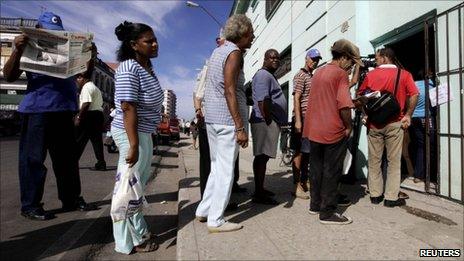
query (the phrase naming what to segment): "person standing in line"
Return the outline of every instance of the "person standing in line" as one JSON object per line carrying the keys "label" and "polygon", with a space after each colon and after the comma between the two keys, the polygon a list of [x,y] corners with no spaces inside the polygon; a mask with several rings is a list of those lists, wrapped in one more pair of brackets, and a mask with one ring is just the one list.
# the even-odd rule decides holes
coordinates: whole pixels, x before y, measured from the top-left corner
{"label": "person standing in line", "polygon": [[254,38],[253,29],[250,19],[242,14],[232,16],[227,20],[224,30],[225,42],[214,50],[209,60],[206,79],[205,96],[205,119],[211,159],[211,170],[202,199],[196,211],[197,221],[207,221],[208,230],[213,233],[240,230],[242,225],[224,220],[224,213],[229,201],[232,188],[234,172],[234,164],[238,154],[239,147],[246,148],[248,144],[246,99],[244,83],[245,79],[241,64],[243,52],[250,47]]}
{"label": "person standing in line", "polygon": [[288,125],[287,102],[280,85],[274,75],[280,64],[280,54],[274,49],[270,49],[265,52],[263,66],[260,70],[257,71],[252,80],[252,87],[253,107],[250,119],[253,142],[253,153],[254,157],[253,166],[253,170],[255,182],[255,192],[252,199],[253,203],[273,205],[279,204],[276,200],[272,198],[273,192],[264,189],[264,183],[267,163],[269,159],[276,157],[278,141],[280,133],[280,126]]}
{"label": "person standing in line", "polygon": [[[79,160],[89,140],[91,141],[97,162],[92,170],[102,171],[106,171],[106,164],[103,151],[102,129],[104,121],[103,110],[103,101],[101,92],[95,84],[90,80],[93,71],[87,71],[89,72],[79,74],[76,79],[77,84],[80,91],[79,98],[79,105],[80,109],[78,114],[75,118],[75,123],[77,136],[78,152]],[[95,60],[97,53],[97,49],[94,43],[92,45],[92,56]]]}
{"label": "person standing in line", "polygon": [[196,150],[198,149],[197,145],[198,129],[198,128],[194,121],[191,121],[190,126],[190,131],[192,135],[192,147],[195,151]]}
{"label": "person standing in line", "polygon": [[311,79],[313,75],[313,72],[322,58],[318,49],[310,49],[307,53],[305,59],[305,66],[298,71],[293,80],[294,88],[293,87],[294,102],[294,106],[293,110],[294,116],[292,120],[291,143],[291,147],[295,152],[292,164],[293,178],[295,186],[294,192],[291,193],[296,197],[304,199],[310,199],[306,192],[309,190],[307,185],[308,175],[309,151],[301,153],[301,143],[304,118],[306,112],[307,104],[311,87]]}
{"label": "person standing in line", "polygon": [[[77,146],[74,134],[73,116],[77,109],[77,90],[74,76],[66,79],[62,79],[36,73],[26,72],[28,83],[25,97],[21,102],[18,109],[21,115],[21,129],[19,151],[19,175],[21,199],[21,215],[32,220],[48,220],[54,218],[53,214],[45,211],[41,202],[43,195],[47,169],[44,164],[48,151],[50,155],[58,189],[58,197],[62,202],[62,211],[80,210],[85,211],[97,209],[94,205],[87,204],[81,196],[81,188],[77,152]],[[8,82],[16,81],[23,72],[20,68],[20,59],[28,42],[28,35],[22,34],[14,39],[14,49],[3,69],[4,76]],[[37,28],[52,30],[64,30],[60,16],[51,12],[44,12],[39,16]]]}
{"label": "person standing in line", "polygon": [[[384,201],[384,206],[389,207],[402,206],[406,204],[405,199],[400,197],[401,172],[401,155],[403,143],[404,129],[407,129],[411,123],[411,118],[417,103],[417,97],[419,93],[412,76],[408,71],[404,70],[395,55],[394,51],[390,48],[384,48],[377,50],[375,58],[378,67],[368,73],[358,92],[359,96],[363,94],[367,91],[387,91],[393,94],[395,89],[395,84],[398,76],[398,85],[395,97],[400,106],[400,114],[383,124],[373,124],[367,117],[368,131],[368,182],[371,204],[378,204]],[[387,177],[384,185],[381,166],[383,153],[385,150],[388,164],[387,169]]]}
{"label": "person standing in line", "polygon": [[304,125],[302,147],[302,151],[310,148],[310,198],[309,214],[319,214],[319,221],[323,224],[351,224],[352,219],[336,212],[338,198],[337,194],[340,179],[342,175],[344,158],[346,153],[348,140],[352,129],[351,122],[351,110],[354,106],[349,91],[350,85],[347,71],[351,70],[355,63],[362,65],[358,48],[348,40],[342,39],[335,42],[331,48],[332,61],[317,70],[312,79],[312,85],[309,97],[307,110]]}
{"label": "person standing in line", "polygon": [[[163,98],[163,91],[156,76],[150,59],[158,56],[159,45],[153,30],[150,26],[140,23],[133,23],[125,21],[115,28],[115,33],[121,44],[116,56],[120,64],[115,73],[115,101],[116,111],[111,130],[114,140],[119,149],[119,159],[118,166],[126,164],[135,169],[140,174],[139,178],[143,189],[151,176],[151,165],[153,146],[151,134],[161,120],[161,109]],[[115,242],[115,251],[126,254],[133,252],[148,252],[156,250],[158,246],[151,234],[142,213],[139,212],[124,220],[113,223],[113,231]]]}
{"label": "person standing in line", "polygon": [[[205,189],[208,177],[210,173],[210,167],[211,163],[209,147],[205,122],[204,121],[204,99],[206,80],[206,76],[208,67],[206,62],[199,75],[197,81],[196,89],[194,93],[194,105],[197,121],[200,164],[199,170],[200,182],[200,188],[201,196],[202,198]],[[234,182],[231,193],[246,192],[246,188],[243,188],[238,185],[239,175],[239,155],[238,153],[234,168]],[[237,208],[238,204],[234,202],[230,202],[225,210],[232,210]],[[217,37],[216,40],[217,47],[221,46],[225,40],[221,33],[221,37]]]}

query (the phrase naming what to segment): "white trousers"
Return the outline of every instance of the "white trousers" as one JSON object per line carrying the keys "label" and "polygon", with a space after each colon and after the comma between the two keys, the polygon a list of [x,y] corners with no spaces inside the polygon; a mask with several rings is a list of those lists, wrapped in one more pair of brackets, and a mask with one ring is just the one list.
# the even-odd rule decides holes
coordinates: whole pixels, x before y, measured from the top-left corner
{"label": "white trousers", "polygon": [[234,126],[221,125],[208,123],[206,126],[210,151],[211,165],[211,169],[203,196],[203,198],[196,211],[196,216],[207,217],[207,225],[211,227],[216,227],[220,226],[225,222],[224,217],[225,210],[230,198],[234,175],[234,166],[239,150],[239,146],[236,141],[235,130]]}

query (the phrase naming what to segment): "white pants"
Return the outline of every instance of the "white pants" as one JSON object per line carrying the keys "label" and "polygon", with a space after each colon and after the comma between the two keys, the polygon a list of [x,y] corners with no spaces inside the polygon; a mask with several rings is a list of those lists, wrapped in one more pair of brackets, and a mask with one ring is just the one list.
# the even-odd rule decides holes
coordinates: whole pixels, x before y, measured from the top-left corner
{"label": "white pants", "polygon": [[225,210],[230,198],[234,175],[234,169],[235,161],[237,157],[239,149],[239,145],[236,141],[235,130],[234,126],[221,125],[208,123],[206,126],[210,151],[211,165],[211,170],[202,199],[196,211],[196,216],[207,217],[207,225],[213,227],[221,226],[225,222],[224,217]]}

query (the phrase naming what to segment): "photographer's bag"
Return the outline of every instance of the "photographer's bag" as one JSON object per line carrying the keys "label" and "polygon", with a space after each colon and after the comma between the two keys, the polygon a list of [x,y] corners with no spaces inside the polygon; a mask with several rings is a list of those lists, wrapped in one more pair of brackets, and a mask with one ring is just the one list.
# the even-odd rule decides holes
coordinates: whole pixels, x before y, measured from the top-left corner
{"label": "photographer's bag", "polygon": [[391,120],[397,117],[400,113],[400,106],[396,98],[397,90],[400,78],[401,69],[398,69],[394,92],[393,94],[387,91],[382,91],[380,97],[371,99],[368,101],[365,107],[365,111],[368,117],[368,121],[378,125],[382,125],[386,124]]}

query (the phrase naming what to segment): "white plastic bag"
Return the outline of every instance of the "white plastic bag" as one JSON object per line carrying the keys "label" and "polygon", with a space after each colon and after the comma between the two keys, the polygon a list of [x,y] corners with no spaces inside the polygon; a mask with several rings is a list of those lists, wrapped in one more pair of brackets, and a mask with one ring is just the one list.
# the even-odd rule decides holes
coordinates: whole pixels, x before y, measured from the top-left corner
{"label": "white plastic bag", "polygon": [[346,155],[344,159],[343,166],[343,171],[342,175],[347,175],[351,166],[353,156],[352,155],[349,150],[348,148],[346,154]]}
{"label": "white plastic bag", "polygon": [[120,221],[128,218],[132,216],[136,213],[142,210],[143,206],[147,206],[148,205],[144,196],[139,174],[135,168],[130,168],[128,164],[119,164],[117,173],[115,185],[112,198],[111,209],[111,215],[113,222]]}

